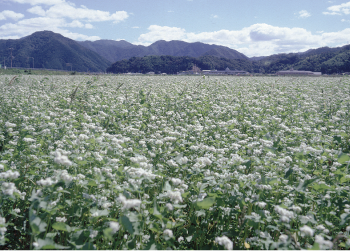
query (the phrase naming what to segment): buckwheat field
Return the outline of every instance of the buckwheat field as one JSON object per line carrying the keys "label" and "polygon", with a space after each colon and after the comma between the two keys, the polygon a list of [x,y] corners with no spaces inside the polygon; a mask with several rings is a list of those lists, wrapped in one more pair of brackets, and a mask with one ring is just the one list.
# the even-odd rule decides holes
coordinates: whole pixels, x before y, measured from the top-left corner
{"label": "buckwheat field", "polygon": [[350,77],[246,77],[152,76],[21,76],[16,77],[0,75],[0,249],[350,249]]}

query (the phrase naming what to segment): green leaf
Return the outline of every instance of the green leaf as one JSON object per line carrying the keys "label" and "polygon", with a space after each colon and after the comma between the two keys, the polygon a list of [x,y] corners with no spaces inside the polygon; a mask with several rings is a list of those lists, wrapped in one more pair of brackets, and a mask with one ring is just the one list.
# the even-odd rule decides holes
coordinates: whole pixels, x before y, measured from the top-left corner
{"label": "green leaf", "polygon": [[38,249],[68,249],[71,247],[67,246],[63,246],[55,243],[52,239],[46,238],[45,240],[43,239],[38,239],[37,241],[38,245],[39,246],[35,248]]}
{"label": "green leaf", "polygon": [[183,198],[187,198],[190,194],[190,192],[186,192],[182,194],[182,196]]}
{"label": "green leaf", "polygon": [[71,231],[71,228],[63,222],[55,222],[52,226],[53,229],[64,231],[69,232]]}
{"label": "green leaf", "polygon": [[309,185],[319,179],[317,178],[312,179],[306,180],[302,183],[301,181],[299,185],[296,189],[298,191],[304,191]]}
{"label": "green leaf", "polygon": [[340,183],[343,183],[351,181],[350,180],[350,178],[345,175],[340,179]]}
{"label": "green leaf", "polygon": [[89,186],[96,187],[97,185],[95,181],[94,180],[90,180],[87,185]]}
{"label": "green leaf", "polygon": [[103,230],[104,235],[107,239],[112,240],[113,236],[113,232],[112,228],[107,228]]}
{"label": "green leaf", "polygon": [[96,248],[94,244],[90,242],[85,243],[84,246],[80,249],[83,250],[96,250]]}
{"label": "green leaf", "polygon": [[90,235],[90,231],[88,231],[80,230],[72,234],[71,240],[75,243],[74,244],[78,246],[79,245],[83,245],[89,236]]}
{"label": "green leaf", "polygon": [[31,221],[30,224],[31,227],[33,232],[36,234],[38,234],[42,232],[45,232],[46,231],[47,223],[46,223],[39,218],[40,217],[35,217],[34,220]]}
{"label": "green leaf", "polygon": [[120,222],[127,231],[132,235],[134,234],[134,231],[133,226],[131,222],[128,217],[127,217],[123,215],[124,216],[120,217]]}
{"label": "green leaf", "polygon": [[338,162],[341,164],[345,164],[345,162],[350,160],[350,156],[347,154],[340,154],[338,157]]}
{"label": "green leaf", "polygon": [[285,174],[284,178],[286,179],[293,173],[293,169],[291,168],[289,168],[289,169]]}
{"label": "green leaf", "polygon": [[330,187],[325,184],[314,184],[313,186],[313,190],[314,189],[318,191],[330,190],[334,190],[334,189]]}
{"label": "green leaf", "polygon": [[307,249],[309,250],[320,250],[320,249],[319,245],[316,241],[313,246],[312,247],[312,248]]}
{"label": "green leaf", "polygon": [[196,202],[196,206],[201,209],[209,209],[215,202],[215,198],[213,197],[208,197],[204,199],[204,200]]}

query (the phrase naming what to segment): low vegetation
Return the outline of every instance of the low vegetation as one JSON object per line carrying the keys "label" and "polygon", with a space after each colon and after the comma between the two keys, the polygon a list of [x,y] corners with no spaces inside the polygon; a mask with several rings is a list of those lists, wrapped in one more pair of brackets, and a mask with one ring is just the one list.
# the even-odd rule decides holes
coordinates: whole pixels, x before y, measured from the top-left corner
{"label": "low vegetation", "polygon": [[94,76],[0,76],[0,244],[2,249],[320,249],[350,249],[350,154],[350,92],[349,77],[338,78],[214,77],[207,78],[183,76],[154,77]]}

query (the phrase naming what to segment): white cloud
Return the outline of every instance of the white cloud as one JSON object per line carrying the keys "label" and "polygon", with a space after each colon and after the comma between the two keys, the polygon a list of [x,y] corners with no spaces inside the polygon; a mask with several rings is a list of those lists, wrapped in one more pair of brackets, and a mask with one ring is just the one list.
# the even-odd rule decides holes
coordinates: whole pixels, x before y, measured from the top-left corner
{"label": "white cloud", "polygon": [[346,2],[339,5],[334,5],[327,8],[328,11],[324,12],[323,13],[323,14],[328,15],[343,15],[341,14],[349,15],[350,13],[350,2]]}
{"label": "white cloud", "polygon": [[9,19],[18,20],[23,18],[25,16],[21,13],[17,13],[13,11],[9,10],[5,10],[1,12],[0,13],[0,20],[4,20]]}
{"label": "white cloud", "polygon": [[172,13],[175,11],[170,10],[167,12]]}
{"label": "white cloud", "polygon": [[149,32],[148,33],[140,35],[138,39],[141,42],[154,42],[158,40],[168,40],[166,41],[175,40],[179,40],[184,39],[186,38],[185,34],[185,30],[180,28],[174,27],[152,25],[148,27]]}
{"label": "white cloud", "polygon": [[218,18],[218,15],[216,15],[212,14],[211,17],[214,18]]}
{"label": "white cloud", "polygon": [[260,56],[269,55],[277,53],[305,51],[311,48],[316,48],[324,46],[336,46],[349,43],[350,39],[350,28],[341,31],[329,33],[322,32],[316,35],[305,29],[301,28],[293,28],[272,26],[264,23],[259,23],[244,28],[240,30],[222,30],[211,32],[202,32],[198,33],[188,32],[183,28],[153,25],[148,28],[148,32],[140,35],[136,44],[149,45],[158,40],[182,40],[188,42],[201,42],[211,44],[223,45],[241,52],[248,56]]}
{"label": "white cloud", "polygon": [[[117,11],[111,14],[109,11],[105,11],[90,9],[83,5],[76,7],[75,4],[65,0],[8,0],[10,1],[22,4],[29,4],[33,6],[26,11],[32,14],[36,15],[36,17],[27,19],[23,19],[15,23],[7,23],[1,26],[0,27],[0,38],[17,37],[21,37],[32,34],[37,31],[48,30],[56,32],[73,39],[95,40],[100,38],[96,36],[88,36],[81,34],[69,32],[66,28],[75,28],[94,29],[93,22],[100,22],[109,21],[115,23],[123,21],[129,17],[128,13],[125,11]],[[16,20],[23,18],[23,14],[10,11],[0,12],[0,20],[4,20],[10,18]]]}
{"label": "white cloud", "polygon": [[40,4],[47,5],[52,5],[59,4],[65,2],[65,0],[10,0],[13,2],[19,3],[21,4],[25,4],[36,5]]}
{"label": "white cloud", "polygon": [[73,27],[76,28],[76,27],[80,28],[84,27],[84,24],[77,20],[75,20],[65,26],[69,27]]}
{"label": "white cloud", "polygon": [[299,11],[299,17],[302,18],[306,18],[311,16],[311,15],[308,11],[304,10],[300,10],[302,11]]}
{"label": "white cloud", "polygon": [[46,15],[46,11],[40,6],[35,6],[29,9],[27,9],[28,12],[39,16],[44,16]]}
{"label": "white cloud", "polygon": [[131,28],[135,29],[139,29],[141,27],[137,26],[134,26]]}
{"label": "white cloud", "polygon": [[124,11],[117,11],[114,13],[110,14],[110,12],[106,11],[95,10],[86,8],[77,8],[66,2],[61,3],[53,5],[46,11],[46,16],[56,18],[64,18],[84,20],[86,21],[93,22],[112,21],[116,23],[120,22],[128,18],[128,13]]}
{"label": "white cloud", "polygon": [[92,24],[88,23],[83,26],[87,29],[93,29],[94,27]]}
{"label": "white cloud", "polygon": [[75,33],[69,31],[61,28],[64,27],[80,26],[79,21],[77,22],[66,23],[65,19],[59,18],[55,19],[46,17],[36,17],[38,18],[25,19],[20,21],[16,23],[7,23],[0,26],[0,39],[9,39],[10,37],[17,38],[23,37],[31,34],[37,31],[48,30],[61,34],[66,37],[76,40],[88,40],[95,41],[101,38],[97,36],[88,36],[83,34]]}

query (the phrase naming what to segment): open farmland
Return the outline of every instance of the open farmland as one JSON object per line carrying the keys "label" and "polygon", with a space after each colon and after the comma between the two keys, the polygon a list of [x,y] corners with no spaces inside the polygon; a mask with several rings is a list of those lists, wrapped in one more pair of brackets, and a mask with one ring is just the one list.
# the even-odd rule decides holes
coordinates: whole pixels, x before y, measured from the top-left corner
{"label": "open farmland", "polygon": [[22,76],[15,78],[1,75],[0,83],[0,246],[7,249],[167,249],[350,249],[350,226],[350,175],[349,157],[350,147],[350,92],[349,77],[339,78],[240,77],[143,76],[139,77],[109,76]]}

